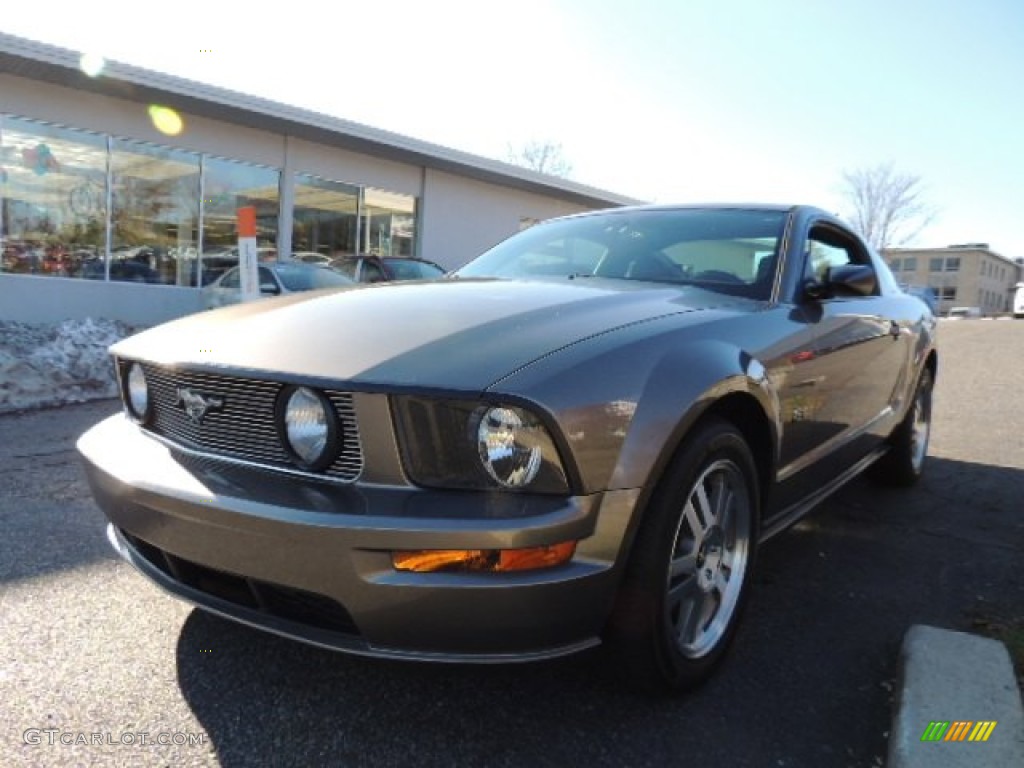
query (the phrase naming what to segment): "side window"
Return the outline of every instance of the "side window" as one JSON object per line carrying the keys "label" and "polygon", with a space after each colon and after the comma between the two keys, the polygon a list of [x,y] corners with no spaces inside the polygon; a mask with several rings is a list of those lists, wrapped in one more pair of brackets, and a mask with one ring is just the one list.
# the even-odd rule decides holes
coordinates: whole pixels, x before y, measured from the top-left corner
{"label": "side window", "polygon": [[268,268],[262,266],[258,268],[259,292],[279,292],[279,286],[272,273]]}
{"label": "side window", "polygon": [[812,278],[820,282],[824,282],[830,269],[851,264],[869,264],[870,260],[856,241],[832,228],[818,226],[811,229],[806,242],[805,251],[805,277]]}
{"label": "side window", "polygon": [[356,269],[359,262],[355,259],[342,259],[335,263],[333,268],[337,271],[355,280]]}
{"label": "side window", "polygon": [[384,281],[386,278],[380,266],[375,262],[368,259],[363,261],[361,274],[360,278],[361,282],[374,283]]}
{"label": "side window", "polygon": [[221,287],[228,289],[240,289],[240,274],[238,269],[235,268],[228,271],[221,280]]}

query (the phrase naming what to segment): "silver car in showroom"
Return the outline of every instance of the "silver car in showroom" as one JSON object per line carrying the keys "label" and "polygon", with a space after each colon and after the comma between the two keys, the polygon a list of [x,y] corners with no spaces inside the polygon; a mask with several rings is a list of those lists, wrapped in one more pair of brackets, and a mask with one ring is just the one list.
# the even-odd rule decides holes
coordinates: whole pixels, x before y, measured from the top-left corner
{"label": "silver car in showroom", "polygon": [[317,646],[375,656],[436,661],[499,662],[546,659],[605,643],[628,681],[650,691],[678,691],[705,679],[728,650],[747,600],[758,548],[864,470],[886,484],[911,485],[921,475],[927,451],[937,359],[934,319],[925,303],[901,291],[886,265],[840,219],[806,206],[666,206],[613,209],[551,220],[516,234],[443,280],[358,286],[275,298],[195,315],[141,333],[112,346],[125,409],[92,428],[77,442],[94,495],[109,520],[108,538],[119,553],[159,586],[211,612]]}

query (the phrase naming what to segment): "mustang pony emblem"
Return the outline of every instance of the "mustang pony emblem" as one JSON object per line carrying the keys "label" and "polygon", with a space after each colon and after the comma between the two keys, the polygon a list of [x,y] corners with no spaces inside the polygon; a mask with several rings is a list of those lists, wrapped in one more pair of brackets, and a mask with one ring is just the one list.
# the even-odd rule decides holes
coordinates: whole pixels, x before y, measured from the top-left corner
{"label": "mustang pony emblem", "polygon": [[222,409],[224,402],[222,397],[205,396],[188,388],[177,388],[175,405],[181,406],[189,420],[198,426],[209,411]]}

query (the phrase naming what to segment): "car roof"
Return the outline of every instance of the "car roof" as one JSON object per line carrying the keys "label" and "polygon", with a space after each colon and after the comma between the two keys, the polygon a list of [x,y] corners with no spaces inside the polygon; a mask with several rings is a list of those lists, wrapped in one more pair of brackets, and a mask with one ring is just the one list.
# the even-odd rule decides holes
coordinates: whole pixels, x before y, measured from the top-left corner
{"label": "car roof", "polygon": [[716,210],[720,211],[737,210],[791,213],[800,210],[820,214],[831,218],[832,216],[822,209],[813,206],[801,204],[736,203],[702,203],[668,204],[657,203],[640,205],[624,206],[587,211],[556,218],[562,219],[581,218],[614,214],[626,214],[634,212],[698,210]]}
{"label": "car roof", "polygon": [[405,261],[422,263],[434,266],[438,266],[433,262],[420,257],[410,256],[383,256],[379,257],[365,257],[368,258],[379,258],[384,261]]}
{"label": "car roof", "polygon": [[301,262],[278,262],[261,262],[259,266],[268,268],[276,272],[296,272],[314,270],[320,271],[324,267]]}

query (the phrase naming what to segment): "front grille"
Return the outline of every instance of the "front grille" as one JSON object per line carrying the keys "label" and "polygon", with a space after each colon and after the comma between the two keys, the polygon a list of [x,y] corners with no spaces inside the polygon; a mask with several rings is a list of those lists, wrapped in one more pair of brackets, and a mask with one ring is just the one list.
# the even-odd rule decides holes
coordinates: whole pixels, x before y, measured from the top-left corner
{"label": "front grille", "polygon": [[[275,382],[178,370],[144,364],[143,369],[149,384],[152,414],[146,429],[184,448],[207,455],[297,471],[279,437],[275,420],[275,405],[277,397],[285,385]],[[354,482],[362,472],[363,460],[357,421],[350,393],[327,390],[325,394],[333,406],[341,427],[342,442],[339,454],[332,464],[321,473],[305,473],[315,477],[326,477],[346,482]],[[201,394],[208,400],[221,399],[223,406],[208,410],[198,424],[188,417],[179,401],[178,390],[184,388]]]}
{"label": "front grille", "polygon": [[324,595],[283,585],[242,576],[208,567],[174,555],[122,530],[121,534],[146,561],[174,580],[190,588],[248,610],[319,629],[355,636],[360,634],[348,611],[337,601]]}

